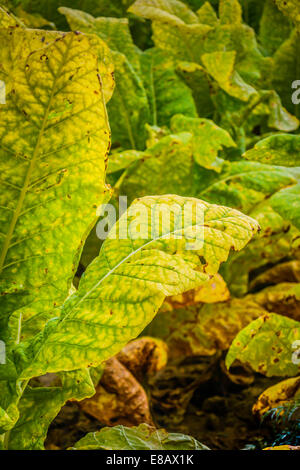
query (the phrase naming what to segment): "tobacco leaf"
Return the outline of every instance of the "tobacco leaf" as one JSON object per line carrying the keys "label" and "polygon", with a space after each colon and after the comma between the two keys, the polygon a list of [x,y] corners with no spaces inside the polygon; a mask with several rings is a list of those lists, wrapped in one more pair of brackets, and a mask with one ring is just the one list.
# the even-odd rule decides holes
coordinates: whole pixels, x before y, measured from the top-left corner
{"label": "tobacco leaf", "polygon": [[201,356],[210,356],[216,354],[217,351],[227,350],[238,332],[252,321],[267,312],[262,307],[250,299],[234,299],[223,302],[204,304],[199,303],[195,305],[191,304],[186,306],[182,306],[172,303],[167,299],[161,311],[147,328],[145,333],[163,339],[168,346],[170,359],[177,360],[184,357]]}
{"label": "tobacco leaf", "polygon": [[[18,341],[36,333],[67,296],[87,232],[96,219],[95,209],[108,195],[109,191],[105,184],[105,162],[110,140],[108,123],[99,76],[99,64],[106,73],[110,64],[99,63],[98,49],[106,53],[107,49],[99,39],[96,49],[88,37],[72,33],[60,34],[35,30],[16,29],[1,30],[1,61],[4,78],[8,77],[8,88],[6,104],[1,105],[1,147],[0,164],[4,189],[1,194],[1,216],[0,267],[2,327],[12,313],[18,317],[23,330],[12,331],[12,339]],[[84,194],[85,204],[81,203]]]}
{"label": "tobacco leaf", "polygon": [[98,432],[88,434],[74,445],[70,450],[128,450],[209,450],[207,447],[197,441],[192,437],[177,433],[168,433],[163,429],[156,429],[146,424],[142,424],[137,427],[130,428],[122,426],[118,426],[110,428],[104,428]]}
{"label": "tobacco leaf", "polygon": [[284,219],[290,221],[299,231],[300,227],[300,183],[291,187],[282,190],[272,196],[270,203],[274,210],[280,214]]}
{"label": "tobacco leaf", "polygon": [[299,154],[300,146],[300,137],[295,135],[283,134],[273,135],[258,142],[253,148],[249,150],[243,155],[247,160],[258,161],[262,163],[291,167],[300,166],[300,160]]}
{"label": "tobacco leaf", "polygon": [[204,168],[213,169],[218,172],[220,172],[224,162],[217,157],[224,147],[236,147],[236,145],[229,133],[216,125],[213,121],[205,119],[185,117],[181,114],[173,117],[170,124],[171,131],[175,133],[184,132],[188,132],[192,133],[192,150],[195,161]]}
{"label": "tobacco leaf", "polygon": [[291,378],[280,382],[270,387],[266,390],[259,396],[257,401],[252,408],[252,412],[257,415],[262,419],[265,413],[273,409],[289,403],[291,401],[297,400],[300,396],[300,377],[295,378]]}
{"label": "tobacco leaf", "polygon": [[246,364],[251,366],[253,370],[269,377],[274,376],[294,376],[299,374],[299,365],[292,361],[293,351],[293,344],[300,339],[300,322],[275,314],[268,313],[253,321],[236,336],[230,348],[226,358],[226,366],[229,368],[233,363],[237,359]]}
{"label": "tobacco leaf", "polygon": [[79,403],[80,408],[98,420],[102,424],[111,426],[118,424],[129,426],[133,426],[143,423],[153,425],[146,393],[142,386],[125,366],[116,358],[111,358],[106,362],[103,374],[99,383],[96,388],[96,394],[92,397],[84,400]]}
{"label": "tobacco leaf", "polygon": [[[78,291],[69,297],[62,310],[60,318],[48,322],[43,332],[25,345],[18,345],[15,350],[20,377],[25,379],[51,372],[73,370],[79,367],[96,366],[116,353],[131,339],[137,336],[153,318],[166,296],[177,294],[198,286],[211,275],[217,272],[221,263],[226,260],[231,249],[240,250],[247,244],[258,229],[257,223],[252,219],[234,210],[209,204],[192,198],[182,198],[178,196],[159,196],[144,198],[137,200],[119,222],[102,245],[100,254],[89,267],[80,282]],[[186,215],[185,228],[178,229],[177,220],[173,213],[169,223],[154,227],[152,223],[144,225],[150,209],[155,205],[156,211],[167,210],[175,204],[175,214],[187,204],[191,207]],[[143,227],[145,240],[132,238],[131,231],[138,222]],[[128,225],[124,232],[124,218],[129,216]],[[143,210],[143,219],[139,214]],[[124,240],[124,233],[128,236]]]}

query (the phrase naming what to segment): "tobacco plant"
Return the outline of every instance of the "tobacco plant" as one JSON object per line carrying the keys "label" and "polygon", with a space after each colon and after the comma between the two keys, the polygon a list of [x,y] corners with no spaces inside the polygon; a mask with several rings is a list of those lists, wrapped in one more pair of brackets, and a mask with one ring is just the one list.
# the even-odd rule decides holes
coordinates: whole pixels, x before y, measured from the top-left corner
{"label": "tobacco plant", "polygon": [[[299,45],[297,15],[291,14],[292,2],[256,1],[221,0],[217,2],[165,0],[98,2],[44,2],[6,1],[0,9],[0,79],[5,85],[5,102],[0,105],[1,219],[0,246],[0,335],[6,358],[0,366],[0,436],[3,449],[43,449],[48,427],[67,400],[93,397],[105,362],[148,327],[154,336],[161,337],[176,351],[174,336],[159,324],[168,324],[165,305],[175,296],[208,288],[214,282],[228,284],[228,297],[193,302],[192,310],[195,344],[185,335],[191,354],[208,354],[229,348],[226,363],[229,368],[236,359],[265,376],[295,377],[300,371],[295,353],[300,337],[299,317],[283,310],[287,298],[299,303],[300,294],[298,274],[284,286],[275,280],[282,265],[299,264],[300,197],[299,168],[299,108],[292,96],[291,83],[299,79],[295,65]],[[135,442],[133,448],[206,448],[192,437],[161,433],[160,445],[155,434],[144,425],[135,429],[114,428],[84,437],[73,448],[125,449],[124,432]],[[183,209],[188,204],[193,210],[183,229],[178,230],[175,214],[168,225],[147,226],[144,240],[123,235],[124,219],[138,224],[138,209],[165,211],[166,207]],[[95,226],[102,206],[110,201],[117,207],[119,195],[127,196],[129,207],[102,243],[95,238]],[[173,316],[177,337],[187,328],[185,303],[178,317],[171,301],[168,315]],[[220,340],[208,322],[234,324],[234,333]],[[55,387],[33,386],[34,378],[56,373],[61,383]],[[192,251],[186,246],[200,234],[201,245]],[[276,301],[270,300],[269,289],[275,292]],[[273,33],[270,23],[278,28],[278,34]],[[138,447],[143,439],[146,447]]]}

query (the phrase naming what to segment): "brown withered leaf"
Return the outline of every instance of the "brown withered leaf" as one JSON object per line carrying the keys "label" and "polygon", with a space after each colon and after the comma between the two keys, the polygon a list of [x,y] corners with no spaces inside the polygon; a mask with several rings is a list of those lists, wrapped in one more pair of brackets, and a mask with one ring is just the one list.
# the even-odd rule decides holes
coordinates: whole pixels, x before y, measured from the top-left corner
{"label": "brown withered leaf", "polygon": [[148,398],[145,391],[141,385],[126,367],[122,364],[114,357],[106,362],[106,366],[101,379],[96,389],[96,394],[92,397],[79,402],[79,407],[103,424],[110,426],[118,424],[129,426],[133,426],[142,423],[153,424],[149,408]]}
{"label": "brown withered leaf", "polygon": [[117,358],[134,376],[137,380],[141,381],[147,375],[153,374],[165,367],[167,363],[168,355],[167,345],[161,340],[157,338],[146,337],[142,337],[128,343],[118,354]]}
{"label": "brown withered leaf", "polygon": [[167,362],[167,348],[164,342],[158,339],[147,337],[141,337],[125,346],[121,352],[115,357],[107,361],[100,381],[96,388],[96,394],[92,397],[79,402],[79,406],[86,412],[97,419],[103,424],[110,426],[120,424],[127,426],[137,425],[141,423],[153,424],[150,412],[148,398],[144,389],[140,382],[147,375],[154,374],[165,366]]}
{"label": "brown withered leaf", "polygon": [[291,378],[280,382],[270,387],[262,393],[259,397],[257,401],[252,408],[253,414],[257,415],[261,418],[267,411],[285,404],[293,400],[300,398],[300,376]]}

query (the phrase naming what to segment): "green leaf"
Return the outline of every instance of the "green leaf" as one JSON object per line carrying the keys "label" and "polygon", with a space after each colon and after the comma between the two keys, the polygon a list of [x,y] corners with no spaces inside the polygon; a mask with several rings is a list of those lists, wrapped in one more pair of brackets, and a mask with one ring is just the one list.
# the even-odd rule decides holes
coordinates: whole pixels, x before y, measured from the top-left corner
{"label": "green leaf", "polygon": [[288,259],[296,255],[297,246],[295,243],[299,235],[298,229],[292,228],[290,223],[282,218],[278,213],[274,211],[270,205],[271,198],[259,204],[248,214],[257,219],[261,227],[261,231],[249,245],[240,253],[234,254],[222,269],[222,274],[230,288],[230,291],[236,296],[240,297],[246,294],[249,290],[250,280],[254,272],[262,271],[262,268],[279,262],[284,259]]}
{"label": "green leaf", "polygon": [[128,11],[138,16],[152,20],[153,39],[156,46],[165,51],[168,55],[176,60],[187,61],[197,63],[201,63],[202,46],[207,32],[211,30],[211,26],[199,24],[197,16],[182,3],[176,0],[137,0],[129,9]]}
{"label": "green leaf", "polygon": [[[78,291],[70,297],[63,307],[60,318],[50,321],[43,332],[25,346],[21,345],[15,349],[17,364],[22,379],[50,372],[74,370],[79,367],[96,366],[119,351],[129,340],[137,336],[153,318],[166,296],[178,294],[195,287],[208,278],[207,273],[212,274],[217,272],[221,263],[226,260],[231,249],[240,250],[245,246],[258,229],[257,222],[232,209],[212,205],[196,199],[168,195],[138,199],[122,217],[103,244],[99,255],[88,268],[79,285]],[[157,224],[156,218],[161,210],[170,215],[170,225],[164,217],[164,223]],[[185,220],[184,229],[178,226],[179,216],[185,210]],[[144,238],[135,238],[133,231],[142,229]],[[148,217],[151,213],[151,223],[146,223]]]}
{"label": "green leaf", "polygon": [[108,174],[114,173],[127,168],[133,163],[142,159],[145,158],[146,153],[141,151],[131,150],[126,150],[122,152],[115,152],[111,153],[108,164],[107,173]]}
{"label": "green leaf", "polygon": [[18,450],[43,450],[49,426],[67,400],[75,399],[80,400],[87,397],[91,397],[95,393],[95,389],[88,370],[80,370],[61,374],[62,385],[59,387],[32,387],[28,386],[25,390],[19,403],[19,409],[20,417],[13,428],[6,437],[6,445],[7,449]]}
{"label": "green leaf", "polygon": [[[299,118],[300,117],[299,106],[298,104],[294,104],[292,100],[293,94],[298,90],[292,88],[292,84],[299,79],[299,75],[300,71],[298,63],[298,58],[300,53],[299,42],[299,32],[294,31],[290,38],[285,41],[276,52],[274,56],[274,64],[271,77],[272,81],[272,85],[279,95],[285,108],[290,112]],[[298,98],[297,94],[296,98]]]}
{"label": "green leaf", "polygon": [[171,124],[171,129],[174,133],[185,132],[191,132],[193,136],[192,139],[192,149],[194,158],[197,163],[205,168],[213,169],[220,173],[223,163],[218,157],[219,152],[225,147],[236,147],[235,143],[228,132],[218,126],[212,121],[205,119],[190,118],[180,115],[172,117]]}
{"label": "green leaf", "polygon": [[195,105],[191,92],[187,86],[183,83],[177,75],[173,67],[170,63],[166,54],[156,48],[152,48],[145,51],[141,56],[141,64],[143,81],[147,94],[149,103],[151,118],[149,122],[153,125],[160,126],[169,125],[170,120],[173,115],[180,113],[187,116],[193,117],[197,116]]}
{"label": "green leaf", "polygon": [[69,33],[60,35],[18,28],[1,31],[1,44],[0,61],[4,69],[4,77],[8,77],[9,89],[5,105],[1,105],[0,148],[0,162],[3,188],[0,201],[1,232],[0,241],[0,274],[2,322],[6,323],[13,310],[18,318],[18,324],[12,334],[11,340],[16,342],[37,332],[67,296],[87,231],[96,220],[96,207],[105,199],[108,189],[105,185],[105,157],[109,146],[110,134],[99,76],[97,51],[86,36]]}
{"label": "green leaf", "polygon": [[126,15],[126,10],[134,0],[57,0],[53,0],[46,2],[41,2],[38,0],[22,0],[22,3],[17,0],[11,3],[20,3],[23,9],[30,14],[38,14],[50,21],[55,23],[58,29],[65,30],[67,26],[67,24],[63,16],[59,14],[58,7],[64,7],[77,8],[83,11],[91,14],[95,16],[102,16],[121,17]]}
{"label": "green leaf", "polygon": [[[78,28],[82,31],[95,34],[107,42],[112,52],[112,57],[115,68],[115,73],[116,87],[112,98],[108,106],[109,120],[112,132],[113,145],[128,149],[143,150],[145,146],[146,134],[145,124],[149,121],[149,109],[146,91],[140,73],[140,66],[139,57],[140,53],[132,40],[130,33],[127,19],[105,18],[95,18],[90,15],[80,11],[67,8],[60,8],[60,11],[65,14],[71,28],[76,31]],[[150,83],[146,83],[147,88]]]}
{"label": "green leaf", "polygon": [[279,9],[286,15],[295,23],[298,28],[300,27],[300,6],[298,0],[275,0],[276,3]]}
{"label": "green leaf", "polygon": [[219,5],[219,14],[220,20],[222,24],[240,24],[242,21],[242,11],[241,6],[238,0],[220,0]]}
{"label": "green leaf", "polygon": [[147,18],[152,20],[156,20],[167,22],[193,24],[198,23],[197,15],[190,10],[189,7],[182,2],[178,0],[138,0],[127,10],[130,12],[142,17]]}
{"label": "green leaf", "polygon": [[248,150],[243,156],[248,160],[252,160],[275,165],[279,165],[289,167],[300,166],[300,137],[295,135],[283,134],[273,135],[258,142],[253,149]]}
{"label": "green leaf", "polygon": [[194,173],[195,165],[192,152],[192,134],[188,133],[181,133],[178,135],[169,135],[164,137],[155,145],[147,149],[144,153],[144,158],[128,169],[127,173],[124,177],[121,187],[121,193],[127,195],[130,203],[136,198],[149,195],[164,194],[178,194],[182,196],[195,195],[196,191],[194,184]]}
{"label": "green leaf", "polygon": [[201,117],[212,117],[215,110],[211,95],[213,88],[213,81],[208,74],[204,68],[200,65],[195,63],[187,62],[180,62],[177,66],[177,73],[186,84],[191,89],[195,104],[196,104],[198,115]]}
{"label": "green leaf", "polygon": [[144,150],[145,144],[147,134],[145,125],[149,122],[150,115],[146,91],[140,77],[135,71],[130,63],[124,55],[120,53],[114,52],[113,57],[115,68],[115,75],[116,85],[113,96],[108,106],[109,120],[112,132],[114,146],[120,146],[124,149]]}
{"label": "green leaf", "polygon": [[121,425],[102,429],[98,432],[88,434],[74,445],[70,450],[166,450],[209,450],[207,447],[196,440],[192,437],[183,434],[175,433],[168,433],[163,429],[156,429],[146,424],[142,424],[137,427],[128,428]]}
{"label": "green leaf", "polygon": [[280,214],[283,218],[289,221],[296,227],[300,230],[300,183],[289,188],[285,188],[277,193],[270,199],[270,203],[274,210]]}
{"label": "green leaf", "polygon": [[274,376],[294,376],[299,374],[300,367],[293,362],[294,342],[300,340],[300,322],[275,314],[266,314],[251,323],[239,333],[233,342],[226,357],[226,365],[229,368],[237,358],[243,363],[251,366],[253,370],[269,377]]}
{"label": "green leaf", "polygon": [[207,71],[217,82],[219,86],[231,96],[232,96],[243,101],[248,101],[251,95],[257,93],[255,89],[244,81],[235,69],[236,53],[235,51],[230,51],[224,52],[218,51],[208,54],[202,55],[202,60]]}
{"label": "green leaf", "polygon": [[291,23],[278,9],[273,1],[274,0],[265,0],[264,5],[263,14],[260,21],[259,32],[258,39],[264,50],[268,55],[272,56],[281,45],[289,36],[291,32]]}
{"label": "green leaf", "polygon": [[211,4],[207,1],[198,9],[197,13],[199,20],[200,24],[205,24],[213,27],[217,26],[219,22],[217,15],[214,9]]}
{"label": "green leaf", "polygon": [[128,19],[124,18],[113,18],[99,17],[95,18],[89,14],[79,10],[62,7],[58,11],[64,15],[65,15],[70,27],[74,32],[79,30],[85,33],[96,34],[104,41],[105,41],[111,50],[124,54],[130,63],[137,72],[139,71],[139,49],[134,45],[129,28]]}
{"label": "green leaf", "polygon": [[249,214],[252,210],[266,199],[278,191],[288,186],[296,183],[297,181],[287,169],[286,170],[273,166],[260,164],[260,163],[244,161],[236,162],[225,162],[221,173],[199,171],[198,176],[198,196],[212,203],[222,204],[230,206]]}

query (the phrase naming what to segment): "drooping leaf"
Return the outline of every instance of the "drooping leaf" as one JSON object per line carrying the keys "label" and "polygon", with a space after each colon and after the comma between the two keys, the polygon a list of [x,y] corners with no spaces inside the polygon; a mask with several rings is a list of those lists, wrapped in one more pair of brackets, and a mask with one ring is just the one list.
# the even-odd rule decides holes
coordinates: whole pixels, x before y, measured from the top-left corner
{"label": "drooping leaf", "polygon": [[[109,129],[99,76],[97,50],[93,49],[89,38],[71,33],[60,35],[17,28],[10,30],[2,30],[0,60],[4,72],[3,76],[8,77],[9,87],[5,104],[0,107],[1,119],[0,140],[1,148],[0,161],[3,190],[1,194],[1,221],[0,254],[1,304],[2,326],[4,327],[13,311],[19,319],[17,329],[11,333],[14,342],[36,333],[56,307],[67,297],[76,268],[83,241],[96,218],[95,208],[104,200],[108,191],[104,183],[105,169],[105,158],[109,144]],[[84,193],[85,205],[81,198]]]}
{"label": "drooping leaf", "polygon": [[235,69],[236,51],[220,52],[218,51],[202,55],[202,60],[208,72],[217,82],[222,89],[232,96],[243,101],[248,101],[251,95],[255,94],[256,90],[251,86],[246,83]]}
{"label": "drooping leaf", "polygon": [[300,306],[299,283],[287,282],[283,282],[272,286],[267,287],[256,293],[247,295],[245,299],[250,298],[267,311],[280,314],[298,321],[300,321]]}
{"label": "drooping leaf", "polygon": [[300,166],[300,137],[295,135],[283,134],[273,135],[258,142],[253,149],[248,150],[243,156],[248,160],[258,161],[262,163],[268,163],[274,165],[279,165],[289,167]]}
{"label": "drooping leaf", "polygon": [[256,291],[263,287],[275,285],[281,283],[289,282],[293,283],[297,282],[300,283],[300,260],[295,260],[283,262],[271,267],[263,272],[254,277],[250,284],[250,291]]}
{"label": "drooping leaf", "polygon": [[205,119],[193,118],[189,118],[182,115],[177,115],[172,118],[171,123],[171,129],[174,133],[185,132],[191,132],[193,136],[192,139],[192,150],[194,158],[197,163],[205,168],[213,169],[216,171],[220,172],[223,164],[218,157],[220,151],[225,147],[236,147],[235,143],[228,132],[218,126],[212,121]]}
{"label": "drooping leaf", "polygon": [[96,388],[96,393],[91,397],[85,399],[79,403],[80,408],[86,413],[98,420],[102,425],[111,426],[115,425],[136,426],[143,423],[153,425],[153,421],[151,415],[147,395],[143,387],[128,369],[115,357],[106,361],[103,374],[99,383]]}
{"label": "drooping leaf", "polygon": [[222,273],[233,294],[239,297],[245,295],[249,289],[249,282],[252,273],[271,263],[273,264],[287,258],[296,256],[297,250],[297,245],[296,241],[299,234],[299,231],[293,227],[276,212],[272,208],[267,200],[259,205],[252,211],[248,214],[260,221],[261,231],[249,245],[240,253],[235,253],[222,269]]}
{"label": "drooping leaf", "polygon": [[263,392],[258,398],[252,409],[252,412],[262,418],[264,417],[265,413],[271,410],[282,406],[289,403],[289,401],[300,399],[300,376],[295,378],[291,378],[280,382],[270,387]]}
{"label": "drooping leaf", "polygon": [[138,16],[152,20],[153,39],[156,46],[165,51],[168,55],[176,60],[187,61],[197,63],[201,63],[201,57],[202,47],[205,36],[211,27],[207,25],[199,24],[197,15],[187,8],[188,7],[178,0],[137,0],[129,9],[128,11]]}
{"label": "drooping leaf", "polygon": [[300,322],[275,314],[266,314],[251,323],[238,334],[231,346],[226,358],[226,364],[228,369],[236,359],[251,366],[254,370],[269,377],[274,376],[294,376],[299,374],[300,367],[297,361],[293,361],[294,346],[295,342],[300,340]]}
{"label": "drooping leaf", "polygon": [[289,171],[279,167],[266,165],[254,162],[244,161],[239,161],[235,162],[225,162],[220,174],[213,172],[198,172],[198,195],[210,202],[227,205],[243,211],[249,213],[253,208],[278,191],[288,186],[295,184],[297,181]]}
{"label": "drooping leaf", "polygon": [[[50,372],[74,370],[78,367],[95,366],[110,357],[123,347],[128,341],[138,335],[152,319],[167,295],[175,295],[200,285],[209,276],[205,273],[214,274],[219,269],[220,263],[226,260],[231,249],[240,250],[246,245],[258,229],[257,223],[252,219],[234,210],[205,203],[196,199],[183,198],[176,196],[145,197],[136,201],[122,217],[103,244],[99,255],[89,267],[81,281],[77,292],[70,297],[62,309],[61,317],[48,322],[43,332],[27,345],[16,347],[17,366],[22,379]],[[171,220],[164,218],[163,224],[156,222],[158,211],[163,211]],[[184,228],[178,227],[185,207],[185,221]],[[146,223],[148,218],[151,213],[151,223]]]}
{"label": "drooping leaf", "polygon": [[128,428],[123,426],[117,426],[110,428],[104,428],[100,431],[96,433],[90,433],[75,444],[70,450],[121,450],[209,450],[206,446],[200,443],[193,438],[182,434],[172,433],[168,434],[164,429],[156,429],[146,424],[142,424],[137,427]]}
{"label": "drooping leaf", "polygon": [[179,22],[189,24],[193,24],[198,23],[197,15],[190,10],[189,7],[179,0],[136,0],[134,4],[128,9],[128,11],[146,18],[154,20],[158,20],[168,22],[172,22],[176,23]]}

